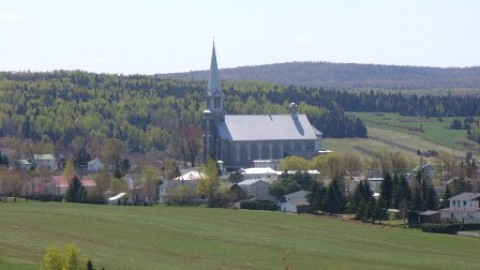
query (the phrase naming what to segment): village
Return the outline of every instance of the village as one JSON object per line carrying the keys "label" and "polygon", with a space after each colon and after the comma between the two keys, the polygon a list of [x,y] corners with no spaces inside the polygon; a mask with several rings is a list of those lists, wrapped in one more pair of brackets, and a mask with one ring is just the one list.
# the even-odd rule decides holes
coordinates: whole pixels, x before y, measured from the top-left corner
{"label": "village", "polygon": [[[443,163],[431,164],[420,158],[418,163],[409,161],[400,153],[378,153],[368,169],[359,165],[363,162],[354,154],[339,154],[323,148],[321,132],[311,125],[306,115],[298,113],[296,104],[290,104],[288,114],[250,115],[227,115],[224,106],[224,95],[218,70],[215,45],[213,45],[208,86],[206,97],[207,108],[203,111],[204,119],[203,153],[206,167],[193,167],[186,161],[168,159],[167,155],[155,165],[139,166],[130,162],[120,141],[109,141],[104,145],[111,145],[109,154],[88,161],[87,166],[75,168],[71,157],[49,153],[34,153],[29,158],[17,159],[10,169],[25,173],[37,172],[28,179],[17,181],[18,177],[2,181],[1,196],[4,201],[11,197],[22,197],[47,201],[67,201],[117,205],[193,205],[206,204],[212,207],[222,207],[304,213],[354,214],[358,220],[376,222],[392,218],[408,220],[410,227],[425,223],[445,223],[480,224],[479,193],[472,192],[479,188],[479,172],[474,157],[467,155],[458,167],[454,157]],[[7,159],[16,160],[12,157],[2,153]]]}

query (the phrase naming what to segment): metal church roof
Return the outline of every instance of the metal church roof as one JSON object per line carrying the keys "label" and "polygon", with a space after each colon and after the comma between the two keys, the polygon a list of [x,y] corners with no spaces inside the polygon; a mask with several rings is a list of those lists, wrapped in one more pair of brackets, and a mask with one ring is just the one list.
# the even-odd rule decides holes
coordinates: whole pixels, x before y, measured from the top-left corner
{"label": "metal church roof", "polygon": [[258,141],[281,140],[317,140],[317,135],[321,136],[321,132],[314,128],[304,114],[287,114],[275,115],[225,115],[225,121],[217,124],[217,128],[222,139],[226,139],[232,141]]}

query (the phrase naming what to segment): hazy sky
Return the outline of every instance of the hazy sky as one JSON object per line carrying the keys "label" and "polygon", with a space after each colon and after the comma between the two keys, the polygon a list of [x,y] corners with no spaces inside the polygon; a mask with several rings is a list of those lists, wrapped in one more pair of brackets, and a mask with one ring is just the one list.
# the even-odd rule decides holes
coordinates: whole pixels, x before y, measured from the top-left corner
{"label": "hazy sky", "polygon": [[480,66],[480,0],[400,0],[304,1],[260,0],[130,0],[58,0],[0,0],[0,71],[43,71],[59,69],[79,69],[93,72],[154,74],[209,69],[212,40],[214,35],[220,68],[298,61],[317,61],[432,66]]}

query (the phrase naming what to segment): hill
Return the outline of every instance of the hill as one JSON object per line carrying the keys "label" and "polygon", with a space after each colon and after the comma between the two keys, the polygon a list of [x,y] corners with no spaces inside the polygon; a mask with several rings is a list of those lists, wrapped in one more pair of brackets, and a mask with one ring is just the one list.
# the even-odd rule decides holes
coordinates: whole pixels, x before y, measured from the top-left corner
{"label": "hill", "polygon": [[0,204],[0,221],[0,269],[38,269],[47,246],[53,242],[62,246],[75,242],[91,260],[96,268],[115,269],[276,269],[282,269],[282,256],[290,249],[294,269],[476,269],[479,261],[477,252],[480,247],[480,242],[476,239],[455,236],[423,233],[419,230],[374,226],[309,215],[293,215],[280,212],[274,212],[178,207],[137,207],[99,206],[59,203],[20,202]]}
{"label": "hill", "polygon": [[[443,68],[385,65],[318,62],[290,62],[284,63],[221,69],[220,73],[223,80],[236,81],[251,80],[271,82],[287,86],[291,85],[313,87],[322,87],[326,89],[378,89],[401,90],[410,90],[470,88],[480,89],[480,67],[458,68]],[[208,71],[193,71],[182,73],[163,74],[157,75],[162,78],[192,79],[207,80]]]}

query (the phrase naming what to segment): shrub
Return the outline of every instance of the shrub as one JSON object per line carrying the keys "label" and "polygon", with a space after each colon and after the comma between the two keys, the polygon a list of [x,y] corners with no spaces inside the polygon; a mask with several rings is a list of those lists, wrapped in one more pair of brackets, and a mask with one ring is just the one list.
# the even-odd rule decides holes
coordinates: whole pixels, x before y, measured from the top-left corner
{"label": "shrub", "polygon": [[460,225],[462,224],[437,224],[429,223],[425,223],[421,225],[422,232],[438,233],[453,234],[460,230]]}
{"label": "shrub", "polygon": [[249,201],[245,200],[240,202],[240,208],[242,209],[257,210],[261,210],[276,211],[277,209],[277,207],[275,203],[268,201]]}

